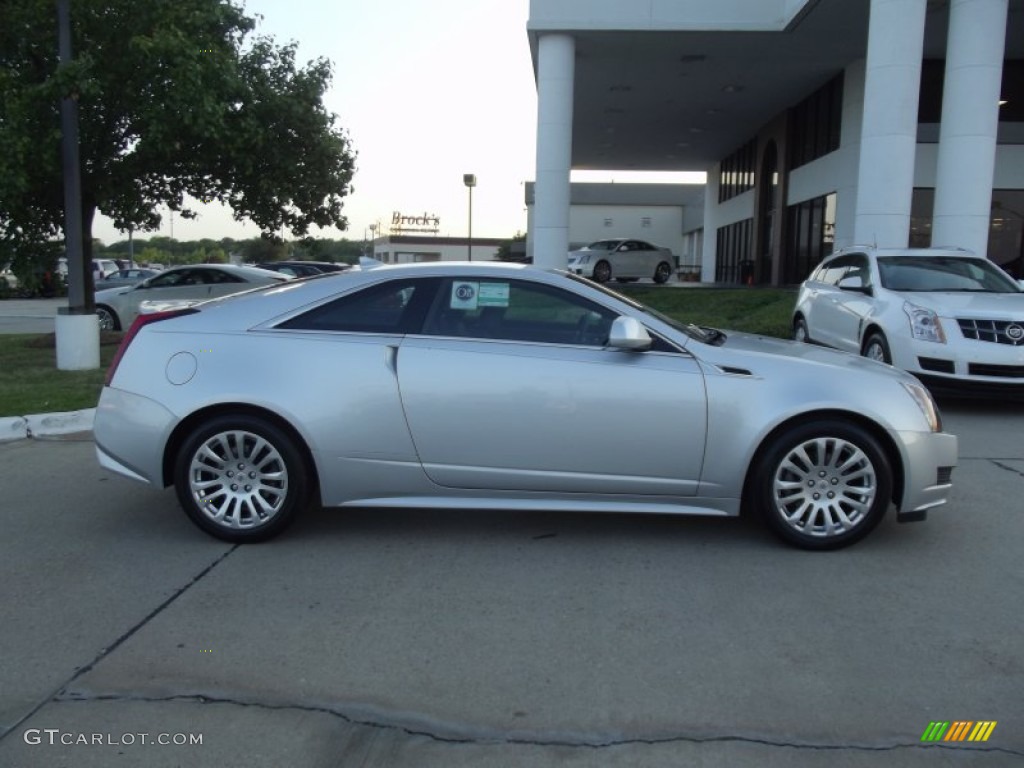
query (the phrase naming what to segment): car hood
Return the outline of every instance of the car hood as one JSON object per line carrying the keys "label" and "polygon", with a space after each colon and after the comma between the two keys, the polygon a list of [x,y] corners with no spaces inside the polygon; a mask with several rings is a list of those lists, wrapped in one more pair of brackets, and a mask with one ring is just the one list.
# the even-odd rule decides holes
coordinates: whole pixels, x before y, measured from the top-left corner
{"label": "car hood", "polygon": [[811,344],[740,332],[728,331],[726,341],[720,346],[711,348],[722,355],[708,354],[700,356],[707,361],[718,364],[743,366],[754,356],[766,356],[776,360],[780,358],[813,365],[839,366],[848,369],[886,376],[899,380],[914,381],[911,375],[885,364],[852,354]]}
{"label": "car hood", "polygon": [[943,317],[961,317],[999,319],[1007,319],[1008,315],[1017,318],[1024,317],[1024,293],[933,292],[898,292],[894,294],[900,296],[910,303],[930,309]]}

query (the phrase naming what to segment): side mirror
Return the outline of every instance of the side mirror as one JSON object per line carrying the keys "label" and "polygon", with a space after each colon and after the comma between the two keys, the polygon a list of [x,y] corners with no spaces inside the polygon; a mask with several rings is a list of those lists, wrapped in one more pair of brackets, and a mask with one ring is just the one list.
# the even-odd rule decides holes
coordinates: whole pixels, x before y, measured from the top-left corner
{"label": "side mirror", "polygon": [[645,327],[635,318],[624,316],[619,316],[612,322],[607,346],[618,349],[640,351],[648,349],[652,346],[653,342]]}
{"label": "side mirror", "polygon": [[1024,279],[1020,279],[1022,280],[1018,280],[1018,284],[1019,284],[1022,290],[1024,290]]}

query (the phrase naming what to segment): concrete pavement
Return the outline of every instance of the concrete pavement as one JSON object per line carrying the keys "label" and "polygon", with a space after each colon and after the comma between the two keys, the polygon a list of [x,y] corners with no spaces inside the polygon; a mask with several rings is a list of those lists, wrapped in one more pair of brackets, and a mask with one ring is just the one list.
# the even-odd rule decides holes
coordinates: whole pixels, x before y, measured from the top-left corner
{"label": "concrete pavement", "polygon": [[[0,628],[0,764],[7,766],[107,766],[121,761],[146,766],[474,766],[547,765],[859,766],[1010,765],[1024,762],[1024,670],[1019,653],[1024,574],[1019,567],[1024,483],[1023,413],[981,406],[946,406],[947,426],[962,438],[953,505],[920,524],[885,523],[859,546],[836,553],[808,554],[780,546],[752,521],[582,515],[330,510],[307,514],[285,537],[263,546],[235,547],[208,538],[189,525],[172,496],[108,476],[96,465],[88,439],[1,444],[0,579],[5,615]],[[920,737],[930,720],[997,720],[988,743],[921,746]],[[142,744],[145,738],[202,736],[202,744]],[[98,734],[106,744],[59,743]]]}
{"label": "concrete pavement", "polygon": [[0,334],[31,333],[53,333],[55,326],[55,318],[60,307],[66,307],[69,303],[65,297],[49,299],[8,299],[0,301]]}

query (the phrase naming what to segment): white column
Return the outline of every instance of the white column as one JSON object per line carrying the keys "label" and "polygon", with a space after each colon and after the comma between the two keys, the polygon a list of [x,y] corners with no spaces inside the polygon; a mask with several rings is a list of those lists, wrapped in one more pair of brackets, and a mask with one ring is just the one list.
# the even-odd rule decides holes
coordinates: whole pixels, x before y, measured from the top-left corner
{"label": "white column", "polygon": [[59,311],[55,318],[56,354],[56,365],[58,370],[85,370],[96,369],[100,367],[99,320],[97,314],[72,314]]}
{"label": "white column", "polygon": [[998,122],[998,114],[1008,7],[1008,0],[951,0],[932,234],[932,245],[962,247],[982,255],[987,253]]}
{"label": "white column", "polygon": [[855,244],[876,244],[883,247],[904,247],[908,246],[916,143],[919,88],[925,22],[926,0],[871,0],[869,25],[854,237]]}
{"label": "white column", "polygon": [[839,155],[839,172],[836,177],[836,192],[837,200],[834,249],[836,250],[856,244],[854,233],[857,209],[858,176],[862,128],[865,73],[865,61],[861,59],[848,65],[844,71],[841,135],[841,145]]}
{"label": "white column", "polygon": [[539,39],[537,68],[538,116],[533,245],[534,263],[543,268],[566,268],[569,246],[570,187],[575,50],[574,37],[563,34],[544,34]]}

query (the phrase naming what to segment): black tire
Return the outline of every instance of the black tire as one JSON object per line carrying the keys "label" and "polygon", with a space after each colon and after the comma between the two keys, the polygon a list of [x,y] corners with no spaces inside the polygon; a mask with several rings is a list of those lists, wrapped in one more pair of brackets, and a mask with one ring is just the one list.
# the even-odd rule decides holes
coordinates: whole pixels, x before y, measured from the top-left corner
{"label": "black tire", "polygon": [[874,331],[865,339],[862,351],[863,356],[891,365],[892,361],[891,352],[886,339],[884,335],[878,331]]}
{"label": "black tire", "polygon": [[610,263],[606,260],[600,260],[595,266],[592,274],[595,282],[602,283],[607,283],[612,277],[612,271]]}
{"label": "black tire", "polygon": [[100,331],[118,331],[122,330],[120,320],[117,314],[111,307],[101,304],[96,304],[96,313],[99,318]]}
{"label": "black tire", "polygon": [[875,438],[863,428],[851,422],[833,419],[823,419],[794,427],[773,438],[757,459],[748,487],[749,501],[761,515],[770,530],[785,542],[806,550],[834,550],[850,545],[867,535],[883,518],[892,497],[893,472],[885,452]]}
{"label": "black tire", "polygon": [[660,262],[656,268],[653,278],[654,282],[658,284],[664,284],[671,278],[672,266],[667,262]]}
{"label": "black tire", "polygon": [[175,458],[174,482],[179,502],[187,515],[200,529],[221,540],[237,543],[265,541],[279,535],[310,502],[310,473],[302,454],[292,437],[272,423],[262,418],[246,414],[219,416],[197,427],[182,443]]}
{"label": "black tire", "polygon": [[810,338],[806,322],[802,316],[798,316],[794,321],[793,326],[793,339],[800,342],[810,343]]}

